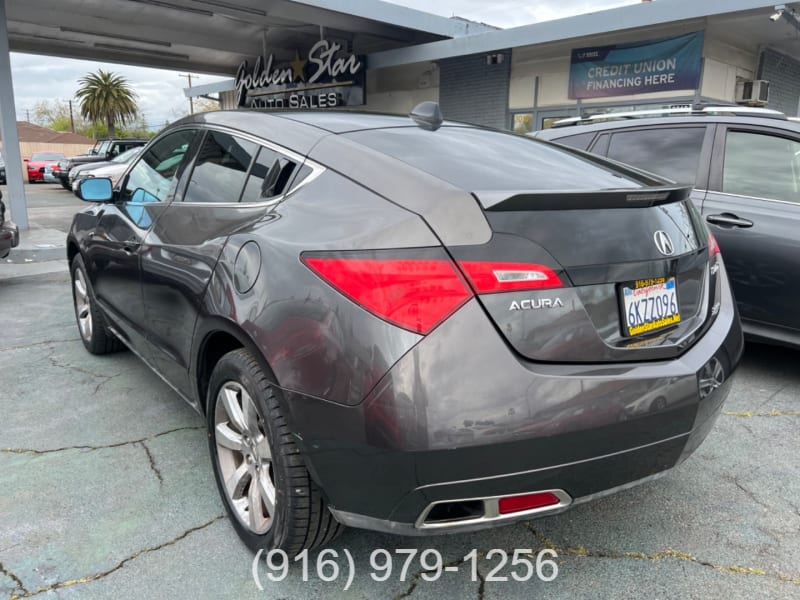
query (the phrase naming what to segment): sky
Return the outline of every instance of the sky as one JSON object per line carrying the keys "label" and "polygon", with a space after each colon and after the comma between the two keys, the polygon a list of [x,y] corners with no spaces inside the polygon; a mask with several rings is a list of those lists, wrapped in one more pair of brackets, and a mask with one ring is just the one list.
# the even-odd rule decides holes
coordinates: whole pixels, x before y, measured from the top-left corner
{"label": "sky", "polygon": [[[12,53],[11,60],[18,120],[27,120],[26,110],[32,110],[37,101],[49,99],[69,100],[74,98],[79,78],[100,68],[125,76],[137,93],[140,108],[149,127],[156,130],[188,113],[189,103],[182,93],[187,84],[185,77],[181,77],[178,72],[87,61]],[[438,14],[445,17],[458,16],[500,27],[507,28],[636,3],[640,0],[494,0],[490,2],[483,0],[393,0],[393,3]],[[201,74],[199,79],[192,80],[196,86],[226,78]]]}

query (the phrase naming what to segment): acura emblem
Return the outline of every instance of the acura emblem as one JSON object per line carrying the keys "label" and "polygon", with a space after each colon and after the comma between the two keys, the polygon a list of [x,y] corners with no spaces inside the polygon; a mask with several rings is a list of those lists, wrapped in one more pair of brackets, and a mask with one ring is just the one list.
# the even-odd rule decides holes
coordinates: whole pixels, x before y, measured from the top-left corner
{"label": "acura emblem", "polygon": [[674,252],[674,246],[672,240],[666,232],[662,230],[659,230],[654,233],[654,241],[656,246],[660,253],[666,256],[671,256]]}

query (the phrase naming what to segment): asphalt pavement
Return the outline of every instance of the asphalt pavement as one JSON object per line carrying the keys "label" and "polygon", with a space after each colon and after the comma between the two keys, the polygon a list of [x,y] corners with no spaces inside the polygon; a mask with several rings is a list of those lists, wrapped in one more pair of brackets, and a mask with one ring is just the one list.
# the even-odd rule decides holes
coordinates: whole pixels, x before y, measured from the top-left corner
{"label": "asphalt pavement", "polygon": [[[227,521],[213,480],[203,420],[128,351],[98,358],[84,351],[75,325],[65,260],[31,242],[25,251],[44,252],[26,263],[19,255],[0,269],[15,268],[13,276],[0,273],[0,481],[0,598],[398,598],[755,598],[800,598],[800,373],[797,368],[800,352],[749,344],[723,413],[707,440],[690,460],[660,479],[551,517],[474,534],[409,539],[351,529],[332,544],[333,553],[310,555],[307,574],[299,561],[284,576],[260,560],[255,569],[262,591],[253,575],[253,554],[242,545]],[[66,231],[69,215],[83,204],[56,186],[40,186],[31,196],[32,241]],[[540,580],[535,568],[536,557],[548,548],[556,551],[557,576],[544,561]],[[384,582],[384,552],[392,554],[393,569]],[[423,570],[419,557],[425,550],[431,572]],[[402,567],[413,550],[417,549],[403,577]]]}

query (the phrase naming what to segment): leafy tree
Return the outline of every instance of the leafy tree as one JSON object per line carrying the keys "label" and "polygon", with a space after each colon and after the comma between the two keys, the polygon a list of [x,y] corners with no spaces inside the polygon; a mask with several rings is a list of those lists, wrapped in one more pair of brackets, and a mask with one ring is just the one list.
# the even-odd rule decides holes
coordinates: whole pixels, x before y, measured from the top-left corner
{"label": "leafy tree", "polygon": [[199,113],[220,110],[220,104],[217,100],[209,98],[202,97],[198,97],[194,99],[193,104],[194,112]]}
{"label": "leafy tree", "polygon": [[[59,131],[70,131],[72,126],[70,115],[69,105],[67,101],[55,100],[40,100],[34,106],[32,112],[32,120],[35,124]],[[80,114],[73,114],[74,122],[76,131],[80,131],[86,128],[88,124]]]}
{"label": "leafy tree", "polygon": [[116,136],[115,124],[118,122],[123,125],[134,120],[138,113],[135,93],[125,77],[98,69],[97,73],[90,73],[79,80],[81,86],[75,94],[80,102],[81,113],[83,117],[95,123],[104,122],[108,129],[108,136]]}

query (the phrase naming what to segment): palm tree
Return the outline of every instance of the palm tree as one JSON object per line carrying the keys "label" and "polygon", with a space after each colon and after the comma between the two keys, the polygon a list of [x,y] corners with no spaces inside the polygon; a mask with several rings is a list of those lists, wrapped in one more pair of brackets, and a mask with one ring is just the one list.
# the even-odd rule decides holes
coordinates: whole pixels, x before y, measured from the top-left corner
{"label": "palm tree", "polygon": [[105,121],[108,126],[108,135],[112,138],[115,134],[115,123],[125,124],[133,120],[138,112],[135,92],[131,89],[127,79],[119,75],[99,69],[96,73],[90,73],[79,80],[81,86],[75,94],[81,102],[80,106],[83,117],[94,122]]}

